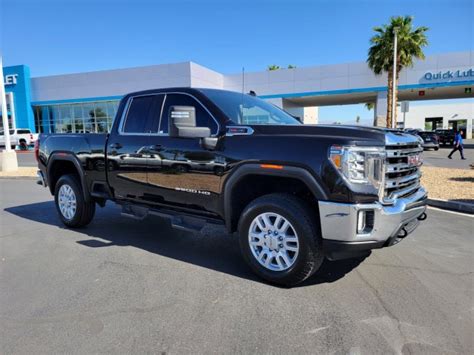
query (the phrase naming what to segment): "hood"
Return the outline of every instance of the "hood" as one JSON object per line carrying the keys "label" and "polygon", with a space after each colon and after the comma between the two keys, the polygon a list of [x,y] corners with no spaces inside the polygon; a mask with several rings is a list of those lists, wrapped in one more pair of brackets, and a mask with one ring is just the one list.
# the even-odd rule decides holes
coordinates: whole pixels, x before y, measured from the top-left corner
{"label": "hood", "polygon": [[308,125],[302,124],[300,125],[252,125],[255,134],[266,135],[305,136],[315,136],[325,138],[342,139],[354,141],[376,141],[378,144],[385,145],[385,133],[392,130],[384,128],[341,125]]}

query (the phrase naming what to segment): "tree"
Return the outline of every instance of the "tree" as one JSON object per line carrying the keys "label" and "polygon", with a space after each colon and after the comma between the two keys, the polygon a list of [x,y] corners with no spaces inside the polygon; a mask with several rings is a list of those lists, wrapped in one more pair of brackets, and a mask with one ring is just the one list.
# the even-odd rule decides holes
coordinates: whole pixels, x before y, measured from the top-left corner
{"label": "tree", "polygon": [[273,64],[275,65],[271,65],[267,66],[267,70],[270,71],[279,70],[280,68],[280,66]]}
{"label": "tree", "polygon": [[360,116],[357,116],[356,119],[356,124],[359,124],[360,122]]}
{"label": "tree", "polygon": [[375,105],[375,103],[371,102],[367,103],[363,106],[365,106],[368,111],[369,109],[369,111],[374,109]]}
{"label": "tree", "polygon": [[[389,24],[374,28],[375,34],[370,40],[371,46],[369,49],[367,63],[376,75],[380,75],[383,71],[388,74],[387,120],[386,124],[387,128],[392,126],[392,118],[396,121],[396,112],[392,113],[393,64],[394,36],[395,28],[397,31],[397,61],[395,86],[397,86],[399,75],[402,68],[413,66],[414,59],[424,59],[425,57],[422,50],[428,43],[425,33],[429,30],[423,26],[413,29],[413,18],[409,16],[399,16],[397,17],[392,17]],[[397,101],[397,92],[395,92],[395,101]]]}
{"label": "tree", "polygon": [[287,69],[294,69],[297,67],[295,65],[289,64],[287,67]]}

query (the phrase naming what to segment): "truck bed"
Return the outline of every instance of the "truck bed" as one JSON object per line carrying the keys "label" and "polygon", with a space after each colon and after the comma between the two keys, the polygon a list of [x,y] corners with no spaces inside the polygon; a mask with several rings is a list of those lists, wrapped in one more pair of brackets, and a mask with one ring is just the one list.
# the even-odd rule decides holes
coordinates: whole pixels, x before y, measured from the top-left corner
{"label": "truck bed", "polygon": [[106,182],[105,155],[105,147],[107,138],[107,134],[41,134],[39,138],[40,142],[39,165],[42,171],[46,174],[46,168],[51,164],[52,158],[56,155],[69,155],[78,160],[82,167],[85,174],[86,182],[89,186],[95,181],[102,181]]}

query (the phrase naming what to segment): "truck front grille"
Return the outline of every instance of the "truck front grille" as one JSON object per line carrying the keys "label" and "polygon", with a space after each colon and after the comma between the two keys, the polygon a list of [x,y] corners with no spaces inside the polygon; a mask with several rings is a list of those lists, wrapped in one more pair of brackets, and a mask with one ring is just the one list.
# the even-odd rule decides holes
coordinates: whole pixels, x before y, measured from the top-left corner
{"label": "truck front grille", "polygon": [[[413,141],[416,137],[410,136],[414,139],[408,142],[404,141],[397,144],[386,144],[386,161],[385,184],[384,194],[383,198],[385,202],[390,202],[397,198],[408,196],[417,191],[421,187],[420,182],[421,174],[420,170],[421,162],[421,154],[423,150],[419,142]],[[404,134],[402,136],[408,136]]]}

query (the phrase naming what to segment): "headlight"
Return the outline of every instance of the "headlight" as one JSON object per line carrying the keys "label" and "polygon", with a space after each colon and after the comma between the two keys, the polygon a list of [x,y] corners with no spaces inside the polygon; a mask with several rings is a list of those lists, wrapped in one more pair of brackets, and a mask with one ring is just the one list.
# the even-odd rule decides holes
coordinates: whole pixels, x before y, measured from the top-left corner
{"label": "headlight", "polygon": [[364,184],[370,184],[379,190],[383,188],[385,173],[385,161],[386,155],[384,147],[368,147],[346,146],[341,146],[333,145],[330,150],[329,158],[334,166],[342,175],[346,179],[351,183]]}

